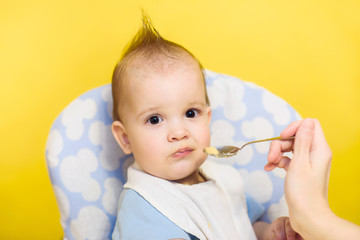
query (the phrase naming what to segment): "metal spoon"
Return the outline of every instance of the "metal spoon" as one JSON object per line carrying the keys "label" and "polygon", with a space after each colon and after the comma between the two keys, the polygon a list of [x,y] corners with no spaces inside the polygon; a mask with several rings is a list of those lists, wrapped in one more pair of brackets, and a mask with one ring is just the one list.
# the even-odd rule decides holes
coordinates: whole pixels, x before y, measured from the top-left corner
{"label": "metal spoon", "polygon": [[287,138],[277,137],[265,139],[253,141],[246,143],[239,148],[240,147],[232,146],[224,146],[208,147],[203,150],[206,153],[213,156],[221,158],[222,157],[230,157],[235,155],[246,146],[250,144],[255,143],[267,141],[278,140],[290,140],[295,138],[295,136]]}

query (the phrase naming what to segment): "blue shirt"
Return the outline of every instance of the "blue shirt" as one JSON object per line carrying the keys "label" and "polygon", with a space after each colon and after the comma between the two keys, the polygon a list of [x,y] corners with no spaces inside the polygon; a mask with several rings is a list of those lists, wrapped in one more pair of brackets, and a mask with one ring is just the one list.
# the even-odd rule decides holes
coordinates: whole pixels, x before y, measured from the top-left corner
{"label": "blue shirt", "polygon": [[[112,236],[113,240],[147,239],[151,240],[172,239],[177,238],[189,240],[198,239],[194,236],[186,232],[170,220],[156,209],[140,195],[135,191],[131,189],[123,189],[120,199],[120,204],[121,208],[118,213],[116,225]],[[264,207],[258,203],[249,195],[245,193],[248,212],[251,223],[254,223],[264,212]]]}

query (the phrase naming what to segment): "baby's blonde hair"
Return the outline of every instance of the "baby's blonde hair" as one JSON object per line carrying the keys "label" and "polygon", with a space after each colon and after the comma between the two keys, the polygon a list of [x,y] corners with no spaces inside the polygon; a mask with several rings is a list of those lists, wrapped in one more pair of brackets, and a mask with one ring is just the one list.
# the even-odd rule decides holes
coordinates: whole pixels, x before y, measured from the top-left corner
{"label": "baby's blonde hair", "polygon": [[112,80],[113,111],[113,117],[115,121],[120,119],[118,112],[120,103],[121,85],[125,77],[126,69],[133,60],[140,58],[144,63],[155,58],[160,58],[180,60],[184,61],[184,55],[187,55],[194,59],[198,64],[201,71],[203,82],[204,81],[206,102],[209,106],[209,102],[206,90],[204,74],[204,69],[198,60],[194,57],[195,56],[182,46],[178,44],[162,38],[159,33],[152,24],[150,18],[143,13],[142,26],[127,47],[124,52],[120,60],[117,64],[114,70]]}

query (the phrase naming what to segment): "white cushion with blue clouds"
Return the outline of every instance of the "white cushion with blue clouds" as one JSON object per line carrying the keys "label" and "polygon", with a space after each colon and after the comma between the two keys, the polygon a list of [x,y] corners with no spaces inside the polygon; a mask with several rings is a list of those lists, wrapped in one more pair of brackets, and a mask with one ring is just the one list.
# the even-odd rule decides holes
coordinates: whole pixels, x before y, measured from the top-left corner
{"label": "white cushion with blue clouds", "polygon": [[[64,231],[64,239],[111,239],[111,235],[116,219],[118,198],[126,179],[126,169],[133,161],[132,155],[126,155],[120,150],[111,133],[112,113],[112,104],[111,85],[107,84],[91,90],[81,95],[67,106],[54,122],[47,140],[46,156],[49,173],[61,216],[60,220]],[[234,77],[206,70],[206,81],[209,98],[212,109],[211,140],[212,145],[233,145],[240,146],[244,143],[253,140],[278,136],[283,129],[291,122],[300,118],[296,111],[282,99],[266,90],[252,83],[246,82]],[[242,174],[245,184],[245,191],[267,209],[261,220],[269,222],[280,216],[288,215],[283,189],[285,173],[281,168],[268,173],[262,169],[266,163],[269,142],[248,145],[235,157],[220,159],[209,157],[209,160],[233,165]]]}

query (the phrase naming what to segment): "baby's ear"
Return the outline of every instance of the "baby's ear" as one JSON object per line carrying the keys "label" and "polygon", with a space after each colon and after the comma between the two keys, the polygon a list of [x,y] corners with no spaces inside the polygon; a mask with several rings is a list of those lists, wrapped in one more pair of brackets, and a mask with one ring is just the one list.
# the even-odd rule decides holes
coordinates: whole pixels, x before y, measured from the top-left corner
{"label": "baby's ear", "polygon": [[114,137],[121,148],[125,154],[129,154],[132,152],[131,149],[130,143],[124,126],[120,121],[114,121],[112,124],[112,132]]}

